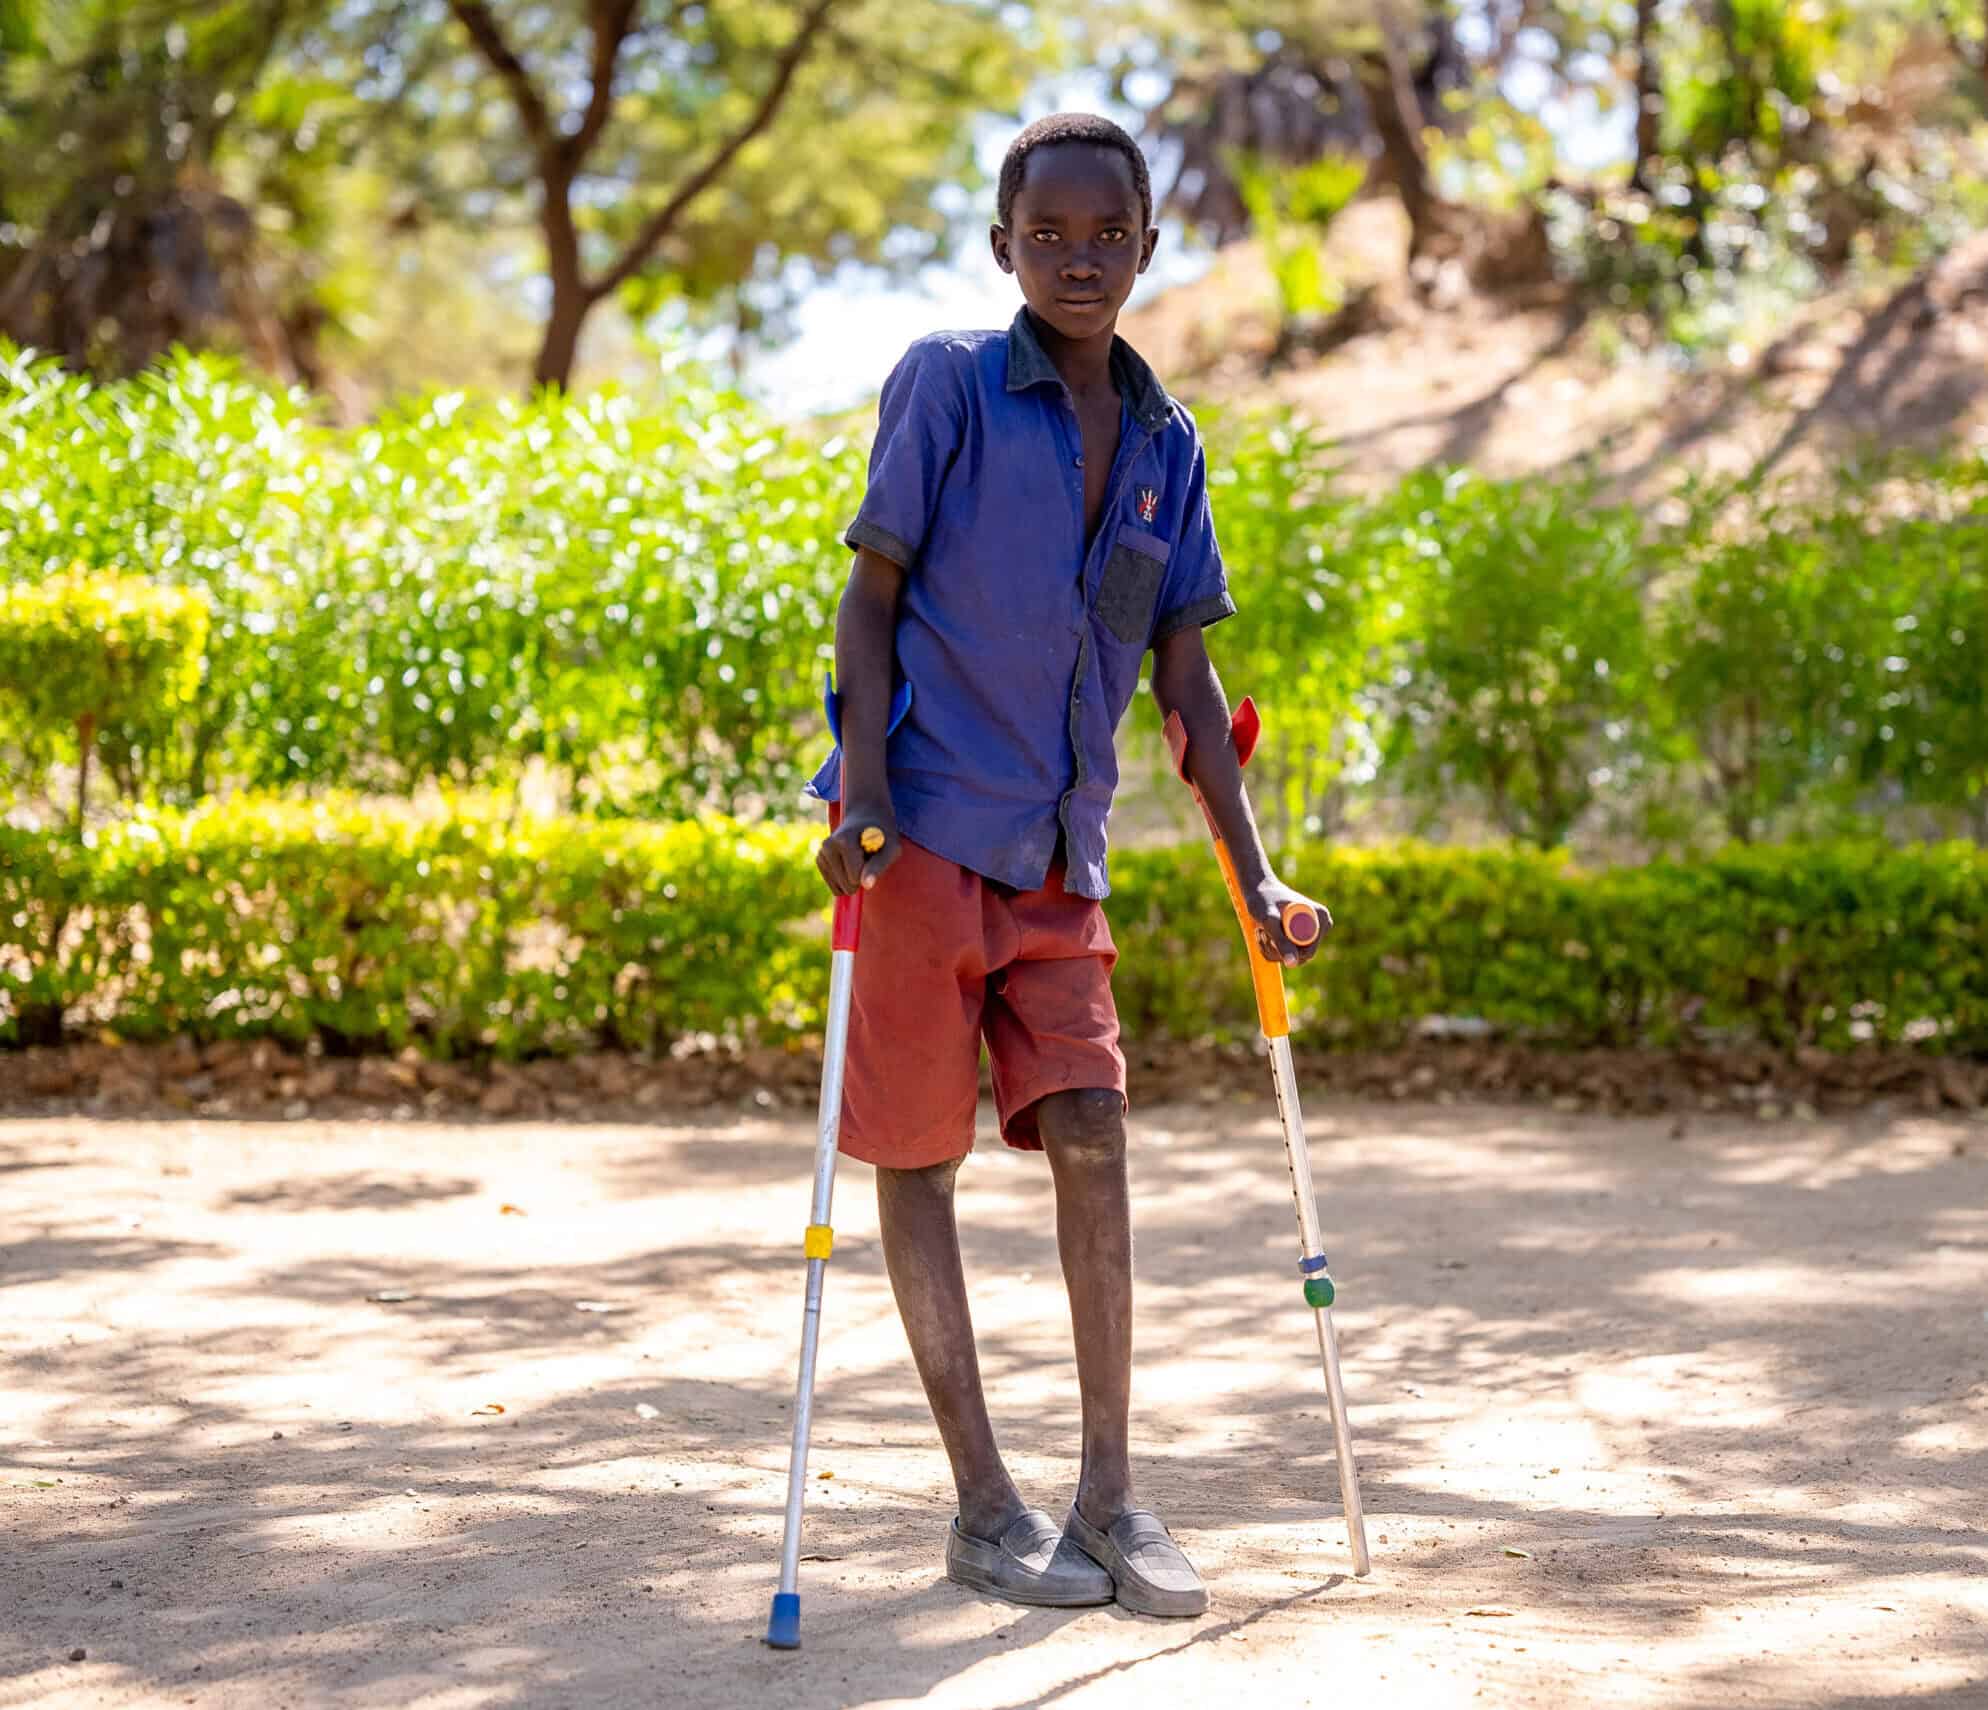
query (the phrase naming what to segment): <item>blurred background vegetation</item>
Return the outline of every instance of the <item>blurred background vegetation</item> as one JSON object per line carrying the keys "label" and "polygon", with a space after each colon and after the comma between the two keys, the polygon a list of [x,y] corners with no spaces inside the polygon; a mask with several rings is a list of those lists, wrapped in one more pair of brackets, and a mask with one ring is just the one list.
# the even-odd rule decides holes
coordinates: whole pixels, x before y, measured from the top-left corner
{"label": "blurred background vegetation", "polygon": [[[863,413],[812,415],[765,380],[808,321],[976,264],[1001,144],[1021,117],[1067,103],[1107,107],[1142,135],[1179,269],[1126,327],[1210,432],[1218,525],[1241,612],[1211,642],[1228,682],[1269,709],[1256,792],[1286,849],[1404,837],[1573,851],[1587,864],[1711,861],[1724,846],[1988,839],[1988,247],[1988,7],[1975,0],[1308,0],[0,0],[0,795],[13,926],[0,931],[0,1038],[50,1038],[105,977],[89,850],[148,823],[224,849],[215,811],[294,837],[359,836],[374,803],[421,801],[487,829],[526,801],[614,867],[628,821],[790,822],[824,738],[817,705],[868,428]],[[1163,846],[1192,832],[1144,706],[1132,715],[1119,841]],[[397,834],[347,869],[311,868],[349,922],[409,905],[394,862],[433,863]],[[235,916],[205,881],[119,906],[164,917]],[[916,326],[891,326],[886,347],[837,352],[870,390]],[[406,1006],[353,1023],[340,1036],[400,1039]],[[1842,1025],[1856,999],[1833,989],[1814,1001]]]}

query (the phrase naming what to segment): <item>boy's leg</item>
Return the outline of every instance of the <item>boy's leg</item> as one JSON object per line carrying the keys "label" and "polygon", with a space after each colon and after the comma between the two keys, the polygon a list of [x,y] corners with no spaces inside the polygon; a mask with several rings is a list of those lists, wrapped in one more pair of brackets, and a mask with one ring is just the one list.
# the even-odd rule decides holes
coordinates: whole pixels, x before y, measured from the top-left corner
{"label": "boy's leg", "polygon": [[954,1209],[954,1186],[959,1159],[918,1169],[876,1168],[882,1248],[903,1326],[956,1480],[961,1530],[971,1537],[998,1541],[1026,1508],[1001,1459],[985,1405],[959,1248]]}
{"label": "boy's leg", "polygon": [[1083,1519],[1103,1530],[1135,1506],[1128,1447],[1132,1330],[1131,1242],[1123,1097],[1114,1089],[1085,1089],[1051,1094],[1036,1106],[1036,1118],[1055,1184],[1059,1251],[1071,1305],[1082,1414],[1082,1454],[1076,1506]]}
{"label": "boy's leg", "polygon": [[1116,1088],[1077,1090],[1048,1095],[1037,1106],[1039,1132],[1049,1159],[1057,1192],[1059,1246],[1072,1308],[1083,1419],[1083,1448],[1078,1489],[1063,1536],[1110,1572],[1118,1604],[1139,1614],[1187,1618],[1205,1613],[1209,1597],[1198,1573],[1158,1517],[1135,1506],[1128,1451],[1132,1299],[1131,1256],[1123,1097]]}

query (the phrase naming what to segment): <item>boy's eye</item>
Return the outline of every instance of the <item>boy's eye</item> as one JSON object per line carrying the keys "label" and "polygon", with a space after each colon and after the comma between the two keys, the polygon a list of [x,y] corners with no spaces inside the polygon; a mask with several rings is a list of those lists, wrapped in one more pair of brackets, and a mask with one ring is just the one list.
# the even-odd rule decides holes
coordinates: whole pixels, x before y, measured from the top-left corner
{"label": "boy's eye", "polygon": [[1039,243],[1052,242],[1058,240],[1059,234],[1053,231],[1037,230],[1030,235]]}
{"label": "boy's eye", "polygon": [[1122,228],[1109,228],[1100,234],[1103,239],[1114,242],[1121,241],[1125,238],[1126,234]]}

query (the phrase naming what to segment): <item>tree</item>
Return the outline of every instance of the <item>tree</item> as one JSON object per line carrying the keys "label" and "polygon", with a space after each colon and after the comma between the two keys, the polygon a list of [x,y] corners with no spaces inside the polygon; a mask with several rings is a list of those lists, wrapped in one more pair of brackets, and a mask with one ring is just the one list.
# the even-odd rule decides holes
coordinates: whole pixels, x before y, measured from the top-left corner
{"label": "tree", "polygon": [[[62,6],[0,0],[0,298],[0,334],[58,353],[71,365],[129,373],[177,342],[208,343],[227,330],[277,372],[296,373],[282,304],[260,278],[255,198],[230,193],[220,162],[241,131],[258,125],[256,101],[270,80],[285,33],[322,8],[322,0],[211,0],[201,6],[169,5],[162,0],[78,0]],[[318,145],[289,137],[264,156],[266,176],[282,175]]]}
{"label": "tree", "polygon": [[1154,138],[1178,161],[1167,203],[1217,243],[1243,234],[1249,223],[1236,163],[1238,157],[1304,168],[1332,154],[1361,154],[1380,163],[1375,181],[1394,185],[1410,218],[1412,255],[1426,254],[1443,226],[1445,210],[1430,177],[1424,134],[1449,122],[1445,101],[1469,81],[1448,6],[1409,0],[1329,0],[1325,5],[1283,0],[1180,0],[1144,34],[1109,42],[1120,93],[1129,96],[1140,73],[1151,73],[1154,43],[1168,74],[1166,93],[1147,109]]}
{"label": "tree", "polygon": [[1635,153],[1630,180],[1633,187],[1644,194],[1654,194],[1653,170],[1661,145],[1662,109],[1661,75],[1657,52],[1656,29],[1657,0],[1636,0],[1633,46],[1635,73]]}
{"label": "tree", "polygon": [[372,0],[346,9],[325,40],[362,66],[429,58],[433,68],[399,100],[399,114],[443,160],[421,199],[441,216],[484,221],[526,204],[543,248],[547,303],[533,378],[538,385],[569,385],[584,326],[599,304],[617,296],[640,312],[674,296],[729,304],[745,319],[751,292],[777,298],[787,269],[822,270],[847,260],[908,267],[943,245],[950,223],[934,204],[946,184],[974,180],[969,114],[1017,106],[1046,44],[989,0],[719,0],[684,5],[660,0]]}

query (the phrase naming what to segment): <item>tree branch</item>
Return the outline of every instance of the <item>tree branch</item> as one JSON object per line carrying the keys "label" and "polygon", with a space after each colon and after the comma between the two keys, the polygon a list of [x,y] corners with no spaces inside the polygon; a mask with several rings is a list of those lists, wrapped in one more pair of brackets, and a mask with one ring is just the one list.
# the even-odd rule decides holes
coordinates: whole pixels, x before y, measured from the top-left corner
{"label": "tree branch", "polygon": [[640,229],[633,240],[603,276],[588,287],[590,300],[606,296],[640,269],[671,230],[687,206],[722,174],[736,154],[769,124],[784,101],[794,75],[818,35],[837,0],[815,0],[776,63],[773,78],[750,119],[677,189],[667,202]]}
{"label": "tree branch", "polygon": [[542,152],[552,140],[552,125],[547,107],[525,66],[509,44],[485,0],[448,0],[449,8],[467,32],[476,48],[506,83],[525,129],[533,142]]}
{"label": "tree branch", "polygon": [[1955,56],[1970,70],[1977,74],[1988,75],[1988,0],[1984,0],[1984,34],[1982,42],[1978,48],[1963,37],[1953,21],[1943,10],[1940,18],[1941,28]]}
{"label": "tree branch", "polygon": [[561,144],[561,153],[568,174],[576,172],[598,139],[611,113],[614,79],[621,49],[632,29],[642,0],[593,0],[590,8],[593,38],[589,102],[577,130]]}

